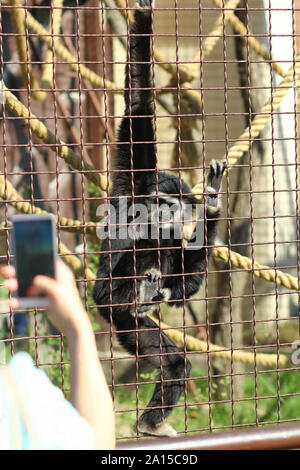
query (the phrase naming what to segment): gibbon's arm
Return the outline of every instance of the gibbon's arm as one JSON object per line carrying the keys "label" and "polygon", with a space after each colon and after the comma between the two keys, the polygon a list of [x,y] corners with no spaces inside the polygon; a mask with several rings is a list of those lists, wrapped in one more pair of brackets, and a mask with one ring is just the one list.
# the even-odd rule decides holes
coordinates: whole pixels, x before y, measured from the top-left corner
{"label": "gibbon's arm", "polygon": [[[203,276],[206,270],[206,263],[210,256],[212,251],[217,231],[218,220],[221,210],[221,199],[220,194],[222,186],[222,179],[227,166],[226,162],[212,160],[210,166],[210,171],[208,177],[208,184],[206,188],[205,217],[201,220],[197,221],[197,225],[191,238],[192,241],[198,229],[200,246],[191,247],[189,242],[182,255],[182,250],[177,250],[175,257],[175,272],[179,274],[183,272],[183,276],[175,276],[166,281],[167,282],[163,285],[171,290],[169,300],[175,300],[182,299],[183,295],[187,299],[198,291],[201,284]],[[182,263],[185,267],[182,271]]]}
{"label": "gibbon's arm", "polygon": [[[144,194],[147,175],[155,171],[156,165],[153,124],[153,100],[151,72],[150,43],[152,31],[152,14],[150,0],[140,0],[135,11],[135,20],[129,35],[130,43],[128,55],[128,62],[126,67],[125,94],[125,116],[120,125],[115,168],[121,170],[149,170],[140,172],[134,172],[134,194]],[[130,171],[126,173],[116,173],[114,188],[114,194],[125,194],[130,195],[132,191],[132,175]]]}

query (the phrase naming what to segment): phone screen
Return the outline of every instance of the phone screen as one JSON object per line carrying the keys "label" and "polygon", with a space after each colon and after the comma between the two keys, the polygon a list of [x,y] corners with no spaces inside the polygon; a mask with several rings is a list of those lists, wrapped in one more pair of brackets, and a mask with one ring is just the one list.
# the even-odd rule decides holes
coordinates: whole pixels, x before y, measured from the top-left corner
{"label": "phone screen", "polygon": [[45,275],[51,277],[55,277],[54,256],[53,226],[51,220],[40,220],[14,221],[14,249],[16,257],[16,266],[18,282],[18,293],[19,297],[25,297],[30,296],[30,288],[34,277],[39,274]]}

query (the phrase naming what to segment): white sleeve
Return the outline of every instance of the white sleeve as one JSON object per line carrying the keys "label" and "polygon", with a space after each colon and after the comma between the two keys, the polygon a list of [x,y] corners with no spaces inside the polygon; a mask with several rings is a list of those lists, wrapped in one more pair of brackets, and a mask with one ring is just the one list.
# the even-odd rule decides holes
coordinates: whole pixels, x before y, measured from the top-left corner
{"label": "white sleeve", "polygon": [[60,449],[71,450],[94,449],[94,437],[93,432],[87,421],[81,417],[77,411],[70,402],[66,400],[61,390],[53,385],[48,378],[45,372],[34,367],[31,357],[26,353],[19,353],[10,361],[9,366],[19,384],[24,397],[31,423],[41,449],[50,450]]}

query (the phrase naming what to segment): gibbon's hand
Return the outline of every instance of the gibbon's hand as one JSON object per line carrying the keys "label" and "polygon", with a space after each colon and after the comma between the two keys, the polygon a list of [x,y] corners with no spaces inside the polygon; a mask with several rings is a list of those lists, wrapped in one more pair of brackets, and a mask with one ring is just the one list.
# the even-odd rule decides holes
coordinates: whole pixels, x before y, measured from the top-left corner
{"label": "gibbon's hand", "polygon": [[208,212],[211,214],[215,214],[221,210],[221,197],[220,193],[222,186],[222,179],[226,169],[227,169],[227,165],[225,161],[212,160],[210,164],[210,171],[208,177],[208,186],[206,187],[207,197],[206,201],[207,205]]}
{"label": "gibbon's hand", "polygon": [[[57,275],[56,279],[45,276],[39,275],[33,279],[32,288],[32,295],[36,296],[43,295],[47,296],[50,302],[48,314],[50,320],[59,331],[67,336],[73,332],[76,332],[84,324],[89,321],[88,316],[82,304],[76,285],[74,275],[67,265],[58,259],[56,269]],[[6,288],[11,292],[16,291],[18,287],[15,270],[12,266],[5,266],[0,271],[2,275],[8,278],[5,282]],[[18,298],[12,298],[6,302],[6,306],[15,309],[19,307]]]}
{"label": "gibbon's hand", "polygon": [[220,192],[222,185],[222,180],[224,173],[227,168],[227,165],[225,161],[212,160],[210,164],[210,171],[208,177],[208,183],[211,188],[216,192]]}

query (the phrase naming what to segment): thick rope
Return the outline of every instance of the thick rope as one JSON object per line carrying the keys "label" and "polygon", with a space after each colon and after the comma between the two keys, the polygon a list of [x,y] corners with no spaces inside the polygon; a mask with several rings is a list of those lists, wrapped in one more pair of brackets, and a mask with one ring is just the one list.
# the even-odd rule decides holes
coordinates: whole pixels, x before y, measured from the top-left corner
{"label": "thick rope", "polygon": [[[156,319],[152,318],[154,322],[160,326],[160,328],[164,330],[165,334],[179,346],[184,347],[188,350],[193,351],[202,351],[224,359],[253,364],[254,362],[254,353],[242,351],[233,351],[229,350],[224,351],[224,348],[210,343],[208,351],[206,341],[198,339],[183,333],[176,329],[173,329],[164,323],[160,322]],[[79,258],[71,253],[69,249],[62,243],[60,242],[59,251],[65,261],[76,274],[82,277],[93,285],[95,282],[95,275],[88,267],[85,271],[83,264]],[[266,354],[256,353],[255,358],[256,364],[260,364],[264,366],[276,366],[278,361],[281,366],[287,364],[287,357],[282,355]],[[5,236],[6,232],[3,227],[0,227],[0,235]]]}
{"label": "thick rope", "polygon": [[183,333],[177,329],[172,329],[166,324],[157,320],[156,318],[151,317],[154,322],[161,328],[168,337],[174,341],[177,346],[184,347],[190,351],[202,351],[212,356],[219,357],[227,360],[231,360],[251,364],[255,363],[264,366],[277,366],[278,362],[282,366],[288,364],[288,356],[265,353],[257,353],[245,351],[233,350],[224,350],[224,347],[213,344],[210,343],[207,350],[207,342]]}
{"label": "thick rope", "polygon": [[[277,86],[267,102],[253,120],[251,124],[243,133],[238,140],[230,150],[227,156],[229,167],[234,166],[244,153],[248,151],[251,143],[258,136],[274,113],[279,107],[281,103],[295,83],[300,77],[300,54],[298,54],[295,60],[295,67],[293,64],[286,73],[284,78],[278,86]],[[226,154],[223,159],[226,160]]]}
{"label": "thick rope", "polygon": [[[234,10],[240,2],[240,0],[229,0],[226,4],[224,14],[224,20],[223,17],[223,13],[220,14],[215,23],[213,28],[210,32],[208,36],[203,40],[202,47],[202,51],[201,56],[203,60],[207,58],[214,48],[219,40],[223,35],[224,22],[227,23],[230,17],[230,16],[234,15]],[[189,67],[195,77],[199,74],[199,62],[194,64],[190,64]],[[200,60],[198,52],[192,61],[198,62]]]}
{"label": "thick rope", "polygon": [[[65,261],[76,274],[86,280],[87,279],[93,282],[95,281],[95,276],[93,272],[88,267],[85,269],[81,260],[68,249],[66,245],[60,242],[58,250],[61,255]],[[6,231],[3,222],[0,226],[0,236],[2,237],[6,236]],[[41,212],[45,214],[45,211]]]}
{"label": "thick rope", "polygon": [[75,255],[61,242],[60,241],[59,248],[59,253],[61,254],[65,261],[76,274],[81,277],[85,280],[89,280],[90,281],[95,282],[95,275],[91,269],[87,267],[85,268],[81,260]]}
{"label": "thick rope", "polygon": [[111,90],[117,93],[123,93],[123,90],[118,87],[112,82],[106,79],[104,84],[103,78],[94,72],[83,64],[78,65],[78,59],[71,54],[66,47],[62,45],[58,37],[52,37],[50,33],[28,12],[27,15],[27,22],[29,27],[47,44],[49,48],[53,48],[55,52],[63,61],[67,63],[74,72],[78,73],[79,68],[80,66],[80,73],[82,77],[90,81],[91,84],[97,88],[104,88],[107,90]]}
{"label": "thick rope", "polygon": [[[45,62],[46,62],[43,66],[42,72],[41,83],[42,88],[47,89],[52,89],[53,87],[54,63],[55,57],[53,53],[52,47],[48,48],[45,57]],[[53,7],[50,13],[49,30],[52,34],[52,26],[53,24],[53,37],[57,37],[60,33],[61,23],[62,14],[63,0],[53,0]]]}
{"label": "thick rope", "polygon": [[45,143],[49,145],[53,151],[57,151],[58,155],[62,158],[76,170],[81,171],[85,174],[86,178],[105,191],[107,190],[107,181],[104,175],[95,171],[94,167],[93,167],[86,162],[68,146],[62,141],[56,138],[54,134],[32,113],[31,114],[24,104],[19,101],[13,93],[11,93],[4,85],[5,99],[5,103],[12,113],[16,116],[22,118],[25,125],[30,127],[31,131]]}
{"label": "thick rope", "polygon": [[[292,290],[298,290],[298,279],[290,274],[283,272],[255,262],[252,265],[252,260],[233,251],[228,250],[228,248],[216,246],[213,250],[213,256],[223,260],[227,265],[230,259],[231,264],[234,268],[241,269],[253,272],[256,277],[272,282]],[[5,182],[5,176],[0,175],[0,198],[8,203],[12,206],[19,212],[25,214],[38,214],[47,213],[47,211],[33,205],[23,199],[7,178]],[[59,218],[55,215],[57,223],[62,230],[73,231],[82,233],[84,231],[88,234],[94,236],[96,233],[96,224],[93,222],[86,222],[85,225],[80,221],[60,216]]]}
{"label": "thick rope", "polygon": [[[224,15],[222,11],[217,19],[213,28],[203,42],[202,53],[202,58],[206,59],[212,51],[221,37],[223,37],[224,24],[230,22],[235,31],[243,40],[249,46],[261,57],[280,75],[284,77],[286,72],[279,64],[273,61],[257,39],[254,37],[249,35],[245,26],[235,14],[235,9],[239,4],[241,0],[229,0],[226,4],[224,10]],[[199,63],[188,65],[190,72],[195,76],[199,73]],[[214,2],[218,8],[222,9],[222,0],[214,0]],[[199,55],[198,52],[193,61],[199,61]]]}
{"label": "thick rope", "polygon": [[[40,36],[40,39],[47,43],[49,47],[53,46],[55,53],[65,62],[69,65],[72,70],[78,73],[79,68],[77,59],[69,52],[67,48],[62,45],[57,37],[53,37],[53,40],[46,29],[28,12],[27,15],[27,21],[28,25],[36,34]],[[104,84],[103,78],[83,64],[80,64],[80,73],[82,77],[88,80],[93,86],[97,88],[109,90],[119,94],[123,94],[123,89],[119,87],[113,82],[106,79]],[[177,72],[176,66],[168,63],[167,59],[163,58],[157,50],[155,53],[155,59],[158,64],[175,77],[175,71]],[[201,106],[201,94],[195,90],[186,89],[185,92],[191,100],[196,101],[196,104]],[[185,73],[181,67],[181,77],[182,83],[185,81],[191,81],[194,77]],[[167,88],[161,92],[163,93],[169,93],[174,91]],[[175,86],[172,80],[171,87],[177,86],[177,80]],[[122,10],[124,13],[126,16],[125,10]]]}
{"label": "thick rope", "polygon": [[260,264],[256,262],[252,263],[252,260],[233,251],[231,251],[225,247],[220,247],[216,246],[213,250],[213,256],[217,258],[222,259],[226,264],[230,263],[234,268],[245,270],[252,272],[257,277],[284,287],[289,289],[298,291],[298,279],[294,276],[276,269],[277,270],[273,269],[268,266]]}
{"label": "thick rope", "polygon": [[[33,132],[45,142],[51,144],[55,149],[55,137],[38,119],[33,116],[28,120],[28,109],[21,103],[17,99],[12,93],[5,89],[5,94],[8,107],[18,116],[22,117],[31,127]],[[58,152],[72,167],[81,170],[81,160],[79,156],[69,149],[66,145],[59,141]],[[256,263],[253,267],[255,276],[260,277],[268,281],[275,282],[275,270],[269,268]],[[277,271],[277,280],[279,284],[291,289],[298,290],[298,284],[297,279],[288,274]],[[252,260],[232,252],[231,262],[234,267],[248,269],[252,270]],[[21,212],[26,213],[31,213],[32,209],[31,205],[21,200],[22,198],[15,193],[11,193],[11,197],[7,198],[12,200],[12,204]],[[86,176],[103,189],[106,190],[106,177],[97,173],[86,173]],[[224,247],[219,247],[214,249],[213,254],[215,257],[220,258],[227,262],[229,257],[228,250]],[[81,222],[65,218],[60,218],[60,224],[71,227],[77,227],[78,231],[82,226]],[[278,102],[287,94],[289,88],[278,88],[276,100],[276,105],[280,106]],[[290,72],[284,82],[292,85]],[[94,233],[94,226],[86,227],[86,230]],[[269,118],[269,114],[262,114],[264,121]],[[4,180],[0,181],[2,190],[2,198],[3,196]],[[247,150],[250,142],[243,142],[245,146]],[[199,191],[199,184],[192,189]],[[300,76],[300,64],[298,64],[298,73]],[[36,214],[42,209],[36,208]],[[259,126],[263,122],[259,119]],[[231,149],[228,156],[230,156],[232,151]],[[75,161],[72,159],[74,153]],[[230,159],[232,166],[232,159],[232,155]],[[274,106],[275,104],[275,94],[274,96]],[[6,185],[11,185],[8,181]],[[15,191],[12,187],[10,191]],[[48,138],[50,134],[51,139]],[[68,156],[66,158],[65,152]],[[90,165],[88,169],[90,172]]]}
{"label": "thick rope", "polygon": [[[27,201],[24,201],[22,197],[15,189],[8,179],[5,179],[4,175],[0,175],[0,198],[5,201],[13,207],[19,212],[25,214],[47,214],[47,211],[33,205]],[[86,222],[84,226],[82,222],[72,219],[61,216],[59,218],[55,216],[57,224],[61,229],[69,231],[82,232],[85,230],[87,234],[91,235],[95,235],[96,231],[96,224],[92,222]]]}
{"label": "thick rope", "polygon": [[[227,16],[228,21],[229,21],[234,29],[241,37],[245,42],[247,44],[260,56],[264,59],[264,61],[268,62],[273,69],[275,71],[284,78],[286,72],[280,65],[275,62],[273,62],[268,54],[261,45],[254,37],[249,35],[246,27],[245,26],[234,13],[234,11],[229,12],[225,10],[224,13],[225,17]],[[215,4],[218,8],[222,9],[223,5],[222,4],[222,0],[213,0]],[[230,8],[236,8],[229,6],[229,2],[225,7],[225,9]],[[223,14],[220,16],[223,17]],[[222,31],[223,34],[223,28]]]}
{"label": "thick rope", "polygon": [[14,7],[10,11],[12,22],[13,29],[16,34],[16,41],[21,71],[25,87],[28,87],[30,91],[33,98],[37,100],[42,101],[46,98],[46,93],[42,91],[38,91],[40,87],[37,81],[32,73],[32,69],[30,61],[30,53],[27,46],[26,21],[27,19],[26,17],[30,12],[26,13],[20,0],[10,0],[10,5]]}
{"label": "thick rope", "polygon": [[[300,77],[300,54],[298,54],[295,61],[295,67],[293,64],[286,73],[284,78],[276,88],[275,88],[273,93],[263,107],[256,115],[251,124],[242,134],[234,145],[229,150],[228,154],[223,156],[223,160],[228,160],[228,169],[235,165],[245,152],[249,151],[250,146],[254,139],[256,139],[263,129],[271,117],[278,108],[283,100],[287,95],[292,87],[294,87],[295,83]],[[202,199],[203,187],[203,183],[199,183],[193,187],[193,191],[199,199]]]}

